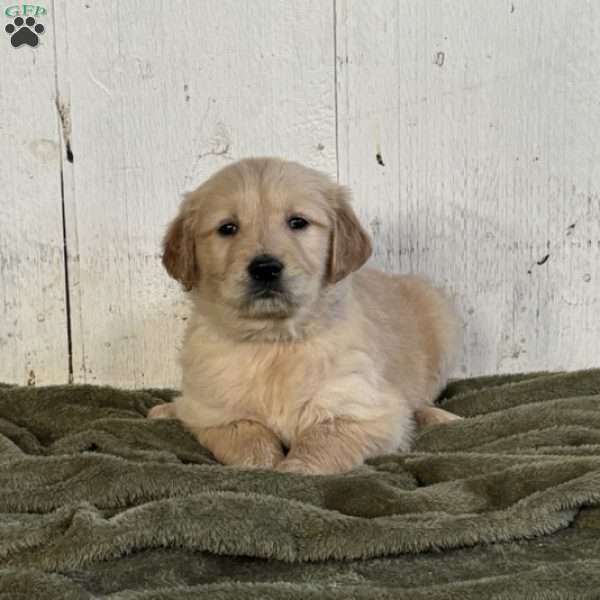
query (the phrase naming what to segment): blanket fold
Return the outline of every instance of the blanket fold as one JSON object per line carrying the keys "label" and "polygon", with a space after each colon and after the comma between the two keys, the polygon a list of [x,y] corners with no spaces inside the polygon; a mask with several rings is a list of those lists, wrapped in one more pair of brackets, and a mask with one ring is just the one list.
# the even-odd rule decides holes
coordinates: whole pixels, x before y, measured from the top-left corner
{"label": "blanket fold", "polygon": [[175,397],[170,390],[127,391],[95,386],[62,386],[42,388],[0,387],[0,597],[60,599],[197,598],[479,598],[488,596],[512,598],[596,597],[600,583],[600,371],[487,377],[451,383],[439,403],[466,419],[420,430],[412,453],[382,456],[349,473],[333,476],[303,476],[223,467],[174,420],[146,420],[150,407]]}

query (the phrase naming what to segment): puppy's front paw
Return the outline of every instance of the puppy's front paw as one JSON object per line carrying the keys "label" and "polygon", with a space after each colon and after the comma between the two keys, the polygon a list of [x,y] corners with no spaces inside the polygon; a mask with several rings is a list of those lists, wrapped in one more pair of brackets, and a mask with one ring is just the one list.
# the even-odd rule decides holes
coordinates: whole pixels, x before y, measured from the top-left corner
{"label": "puppy's front paw", "polygon": [[250,469],[274,469],[284,458],[284,452],[278,439],[273,436],[273,438],[264,438],[260,437],[252,440],[248,440],[246,444],[238,446],[232,446],[228,447],[223,455],[216,457],[223,463],[241,468]]}
{"label": "puppy's front paw", "polygon": [[437,424],[443,424],[459,420],[463,418],[438,407],[426,407],[415,412],[415,421],[419,426],[423,426]]}
{"label": "puppy's front paw", "polygon": [[223,464],[242,468],[257,469],[273,469],[284,457],[283,449],[279,438],[268,428],[257,422],[242,420],[221,426],[208,428],[190,428],[200,443],[211,451],[217,460]]}
{"label": "puppy's front paw", "polygon": [[254,443],[238,449],[236,455],[231,454],[225,462],[242,468],[251,469],[274,469],[284,458],[284,454],[280,444],[269,443],[256,440]]}
{"label": "puppy's front paw", "polygon": [[147,418],[154,419],[176,418],[175,409],[174,403],[165,403],[163,404],[157,405],[151,408],[147,414]]}

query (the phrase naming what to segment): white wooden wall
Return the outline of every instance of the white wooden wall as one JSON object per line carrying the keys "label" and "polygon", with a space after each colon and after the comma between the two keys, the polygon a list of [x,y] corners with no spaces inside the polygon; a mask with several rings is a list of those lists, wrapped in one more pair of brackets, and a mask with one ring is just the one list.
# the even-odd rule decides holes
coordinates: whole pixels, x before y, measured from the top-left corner
{"label": "white wooden wall", "polygon": [[178,384],[177,349],[187,313],[184,297],[159,266],[160,238],[182,195],[226,162],[250,155],[281,155],[327,171],[354,188],[356,208],[376,240],[374,263],[388,270],[423,272],[452,293],[465,321],[465,344],[456,375],[600,366],[600,16],[600,4],[594,0],[374,0],[185,0],[159,1],[55,0],[41,20],[47,29],[38,48],[12,48],[5,33],[0,45],[4,68],[0,84],[0,185],[0,381],[41,384],[74,381],[141,387]]}

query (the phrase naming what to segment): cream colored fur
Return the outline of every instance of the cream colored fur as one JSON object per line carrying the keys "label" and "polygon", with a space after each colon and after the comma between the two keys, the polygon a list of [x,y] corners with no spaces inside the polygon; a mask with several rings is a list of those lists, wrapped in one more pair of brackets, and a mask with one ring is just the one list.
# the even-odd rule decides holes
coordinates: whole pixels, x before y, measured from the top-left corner
{"label": "cream colored fur", "polygon": [[[329,473],[350,469],[370,457],[410,447],[415,419],[420,423],[443,422],[457,418],[431,405],[445,383],[456,349],[458,327],[454,312],[441,294],[424,281],[412,275],[392,276],[363,266],[371,252],[370,241],[349,205],[348,192],[323,174],[295,163],[272,159],[247,159],[226,167],[186,197],[165,238],[164,265],[189,291],[195,307],[186,332],[182,355],[183,393],[174,404],[155,407],[150,417],[177,417],[222,463],[308,473]],[[275,255],[284,265],[282,294],[274,298],[254,300],[249,292],[248,263],[259,254]],[[291,216],[301,216],[310,223],[305,229],[293,230],[287,225]],[[225,238],[216,231],[224,222],[235,222],[238,232]]]}

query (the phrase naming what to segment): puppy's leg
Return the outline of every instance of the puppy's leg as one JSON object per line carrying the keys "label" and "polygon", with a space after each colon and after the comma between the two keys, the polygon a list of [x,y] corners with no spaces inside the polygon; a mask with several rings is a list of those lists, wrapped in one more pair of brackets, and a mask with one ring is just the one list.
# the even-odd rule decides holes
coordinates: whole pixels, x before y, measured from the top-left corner
{"label": "puppy's leg", "polygon": [[206,428],[188,427],[203,446],[209,449],[221,464],[238,466],[248,468],[274,468],[284,457],[283,449],[279,439],[270,429],[255,421],[241,420],[225,426]]}
{"label": "puppy's leg", "polygon": [[423,426],[433,424],[442,424],[462,419],[463,418],[438,407],[429,406],[418,410],[415,413],[415,420],[419,426]]}
{"label": "puppy's leg", "polygon": [[365,428],[365,424],[341,419],[336,419],[327,423],[320,423],[312,426],[303,431],[293,443],[287,456],[277,467],[278,471],[311,474],[330,474],[346,471],[361,464],[365,458],[376,453],[379,445]]}
{"label": "puppy's leg", "polygon": [[155,419],[166,418],[176,418],[175,403],[171,402],[158,405],[151,408],[147,415],[147,418]]}

